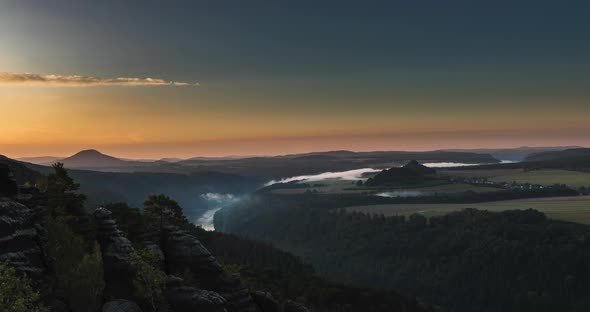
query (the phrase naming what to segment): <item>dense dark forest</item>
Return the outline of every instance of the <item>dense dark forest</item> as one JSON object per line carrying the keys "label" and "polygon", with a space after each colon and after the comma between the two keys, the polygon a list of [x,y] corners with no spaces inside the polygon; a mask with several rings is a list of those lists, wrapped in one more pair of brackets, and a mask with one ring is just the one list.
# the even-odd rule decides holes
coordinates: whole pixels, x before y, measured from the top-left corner
{"label": "dense dark forest", "polygon": [[302,259],[284,251],[278,249],[267,243],[249,240],[236,235],[218,232],[206,231],[191,225],[191,231],[224,265],[229,270],[239,275],[242,281],[252,289],[264,289],[272,293],[275,298],[282,299],[305,298],[308,306],[312,307],[314,311],[373,311],[412,310],[416,304],[412,301],[408,301],[394,291],[348,285],[328,281],[316,274],[312,266],[306,263]]}
{"label": "dense dark forest", "polygon": [[590,226],[549,220],[543,214],[533,210],[492,213],[472,209],[428,219],[420,215],[392,217],[370,216],[358,213],[347,213],[330,207],[329,203],[321,200],[322,196],[306,194],[299,196],[284,197],[259,195],[230,209],[225,209],[216,215],[216,227],[224,231],[244,235],[252,239],[266,241],[300,256],[314,265],[320,275],[341,281],[381,288],[396,289],[407,295],[418,297],[419,301],[432,304],[440,311],[587,311],[590,307]]}

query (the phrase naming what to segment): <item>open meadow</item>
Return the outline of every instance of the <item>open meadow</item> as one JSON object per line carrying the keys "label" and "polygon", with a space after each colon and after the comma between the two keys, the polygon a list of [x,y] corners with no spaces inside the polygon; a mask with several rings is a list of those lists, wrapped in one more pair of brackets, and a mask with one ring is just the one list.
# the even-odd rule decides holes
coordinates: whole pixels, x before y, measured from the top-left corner
{"label": "open meadow", "polygon": [[428,217],[447,214],[451,212],[469,208],[474,208],[482,210],[496,211],[513,210],[518,209],[522,210],[531,208],[545,213],[549,218],[586,224],[590,224],[590,196],[576,196],[572,197],[557,197],[525,199],[502,201],[464,204],[394,204],[376,205],[358,206],[343,208],[349,211],[354,211],[372,214],[384,214],[385,216],[406,215],[410,215],[414,213],[418,213]]}
{"label": "open meadow", "polygon": [[544,185],[563,184],[573,187],[590,187],[590,173],[576,171],[560,170],[534,170],[511,174],[492,177],[490,180],[496,182],[510,182],[514,181],[518,183],[527,183]]}

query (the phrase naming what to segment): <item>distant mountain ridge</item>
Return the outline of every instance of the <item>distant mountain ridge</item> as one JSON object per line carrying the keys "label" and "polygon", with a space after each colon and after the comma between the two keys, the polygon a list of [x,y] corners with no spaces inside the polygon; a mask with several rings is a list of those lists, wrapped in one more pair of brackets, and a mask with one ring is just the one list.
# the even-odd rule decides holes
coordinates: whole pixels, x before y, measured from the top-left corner
{"label": "distant mountain ridge", "polygon": [[577,146],[557,146],[537,147],[533,147],[524,146],[516,148],[506,148],[490,149],[486,148],[480,149],[452,149],[444,150],[442,151],[459,152],[468,152],[490,154],[495,158],[500,160],[517,161],[523,161],[528,157],[535,154],[548,152],[561,151],[580,148],[582,147]]}
{"label": "distant mountain ridge", "polygon": [[69,157],[60,160],[66,167],[73,168],[87,168],[122,167],[131,165],[135,162],[131,161],[127,161],[111,156],[102,153],[96,150],[91,149],[81,151]]}
{"label": "distant mountain ridge", "polygon": [[[0,155],[0,164],[8,167],[13,174],[18,184],[21,185],[26,183],[35,184],[38,179],[42,177],[41,173],[31,168],[25,163],[15,160],[9,158],[2,155]],[[37,166],[36,164],[32,166]]]}
{"label": "distant mountain ridge", "polygon": [[23,157],[16,159],[20,161],[36,164],[39,165],[50,165],[62,159],[63,159],[63,157],[51,156],[41,156],[37,157]]}
{"label": "distant mountain ridge", "polygon": [[542,152],[533,154],[527,157],[526,156],[526,161],[537,161],[560,160],[576,158],[590,157],[590,148],[576,148],[574,149],[570,149],[559,151]]}
{"label": "distant mountain ridge", "polygon": [[[488,154],[482,154],[467,152],[427,151],[426,152],[396,151],[383,151],[363,152],[341,151],[316,152],[290,155],[240,158],[228,157],[198,157],[185,160],[167,159],[152,161],[127,160],[107,155],[93,149],[82,151],[72,156],[57,161],[63,162],[66,168],[100,171],[105,172],[153,172],[186,174],[213,171],[252,177],[279,178],[309,174],[317,174],[330,171],[334,172],[365,168],[388,168],[401,165],[413,159],[422,163],[429,162],[451,162],[475,164],[494,164],[500,161]],[[40,165],[51,165],[55,161]]]}

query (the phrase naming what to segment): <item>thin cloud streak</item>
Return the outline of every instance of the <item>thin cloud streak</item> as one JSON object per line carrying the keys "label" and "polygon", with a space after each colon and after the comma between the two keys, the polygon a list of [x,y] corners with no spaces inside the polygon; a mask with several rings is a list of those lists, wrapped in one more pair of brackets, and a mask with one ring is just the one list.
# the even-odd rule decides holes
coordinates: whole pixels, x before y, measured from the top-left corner
{"label": "thin cloud streak", "polygon": [[0,72],[0,85],[44,86],[54,86],[65,87],[70,86],[74,87],[97,86],[199,86],[199,83],[192,83],[172,81],[167,81],[162,79],[150,78],[134,78],[128,77],[106,78],[101,78],[88,76],[72,75],[67,76],[61,75],[45,75],[26,73]]}

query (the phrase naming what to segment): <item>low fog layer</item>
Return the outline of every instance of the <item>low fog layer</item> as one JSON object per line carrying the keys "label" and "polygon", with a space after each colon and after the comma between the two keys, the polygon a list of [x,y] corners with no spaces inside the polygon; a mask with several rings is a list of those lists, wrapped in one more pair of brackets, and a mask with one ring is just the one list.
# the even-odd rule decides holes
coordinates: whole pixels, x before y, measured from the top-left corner
{"label": "low fog layer", "polygon": [[375,194],[375,196],[391,198],[400,197],[415,197],[420,196],[429,195],[429,193],[418,191],[391,191],[389,192],[383,192]]}
{"label": "low fog layer", "polygon": [[[285,178],[278,180],[271,180],[264,185],[267,186],[278,183],[287,183],[297,181],[302,183],[313,182],[317,182],[325,180],[342,180],[349,181],[366,180],[366,174],[379,172],[383,169],[366,168],[358,169],[338,172],[326,172],[314,175],[304,175]],[[471,166],[482,165],[480,164],[473,164],[453,162],[432,162],[430,163],[423,163],[424,166],[435,168],[460,167],[463,166]],[[399,165],[395,166],[399,168]]]}
{"label": "low fog layer", "polygon": [[214,231],[213,219],[216,212],[226,206],[233,203],[239,201],[239,197],[232,194],[206,193],[199,196],[210,204],[210,208],[200,217],[196,221],[196,225],[200,226],[204,229],[210,231]]}
{"label": "low fog layer", "polygon": [[287,183],[295,181],[299,181],[303,183],[308,182],[313,182],[327,180],[331,179],[336,180],[350,180],[348,181],[364,180],[363,174],[377,172],[382,170],[370,168],[361,168],[363,169],[358,169],[339,172],[326,172],[314,175],[307,175],[297,176],[286,178],[279,180],[272,180],[264,184],[267,186],[278,183]]}

